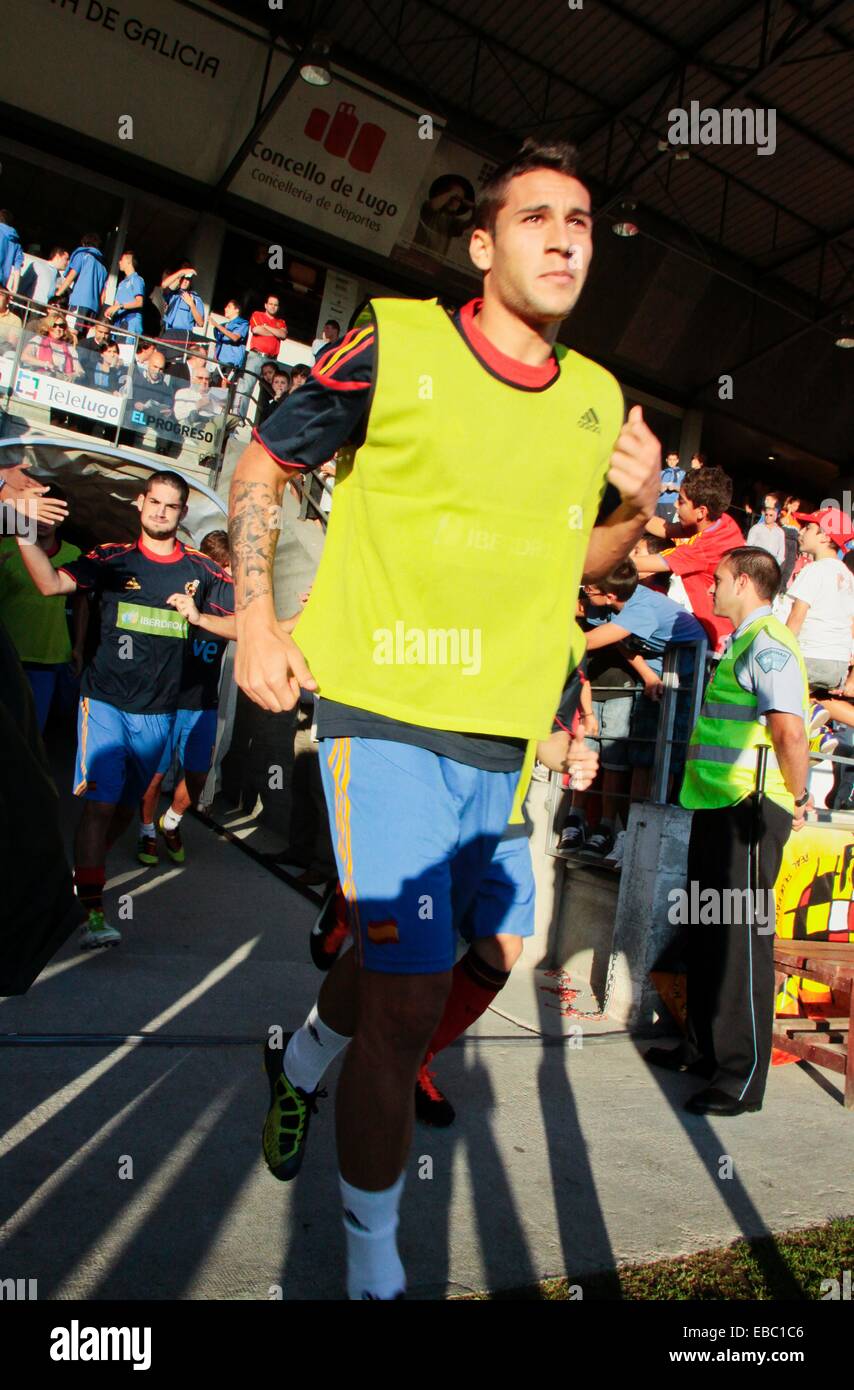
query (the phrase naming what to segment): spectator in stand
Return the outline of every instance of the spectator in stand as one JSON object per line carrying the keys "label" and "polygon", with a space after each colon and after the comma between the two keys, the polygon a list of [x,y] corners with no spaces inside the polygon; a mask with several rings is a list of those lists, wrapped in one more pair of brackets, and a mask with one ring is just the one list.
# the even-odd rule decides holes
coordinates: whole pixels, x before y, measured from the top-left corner
{"label": "spectator in stand", "polygon": [[732,498],[732,480],[721,468],[703,466],[688,473],[680,489],[677,505],[678,523],[666,523],[656,516],[645,527],[648,533],[674,540],[674,547],[657,555],[639,556],[636,562],[640,575],[669,572],[673,576],[668,596],[688,608],[705,628],[713,652],[733,630],[730,620],[714,612],[711,590],[716,566],[726,551],[743,546],[743,536],[737,524],[726,512]]}
{"label": "spectator in stand", "polygon": [[274,295],[268,295],[263,310],[253,312],[249,322],[249,352],[246,365],[250,371],[259,371],[261,363],[268,358],[277,359],[281,344],[287,337],[287,325],[285,320],[279,316],[279,298]]}
{"label": "spectator in stand", "polygon": [[81,237],[80,243],[69,259],[66,273],[56,289],[56,295],[60,297],[68,292],[68,307],[79,316],[96,318],[103,301],[107,279],[107,272],[100,247],[101,241],[97,233],[90,233]]}
{"label": "spectator in stand", "polygon": [[[263,410],[272,395],[271,388],[265,391],[258,379],[264,377],[264,369],[267,359],[273,359],[273,369],[282,343],[287,336],[287,324],[283,318],[278,317],[279,298],[271,293],[266,299],[263,311],[254,311],[249,320],[249,348],[245,365],[245,373],[240,383],[240,393],[248,403],[254,396],[257,402],[255,421],[260,422]],[[271,372],[267,377],[267,386],[271,384]]]}
{"label": "spectator in stand", "polygon": [[703,453],[695,451],[691,457],[689,466],[690,470],[699,471],[703,469],[707,463],[707,456]]}
{"label": "spectator in stand", "polygon": [[140,420],[135,422],[144,429],[147,425],[174,419],[174,394],[164,374],[165,368],[165,356],[160,350],[154,350],[141,367],[135,366],[132,374],[131,395],[133,410],[145,416],[145,421]]}
{"label": "spectator in stand", "polygon": [[84,376],[92,374],[99,363],[102,348],[112,341],[108,324],[105,319],[100,319],[93,324],[91,333],[77,340],[77,353]]}
{"label": "spectator in stand", "polygon": [[[59,681],[70,666],[73,677],[80,677],[88,616],[88,602],[82,594],[72,597],[74,636],[73,648],[66,615],[66,599],[62,596],[44,596],[34,587],[22,560],[16,540],[12,536],[0,538],[0,612],[27,676],[33,695],[39,732],[43,732]],[[38,521],[36,544],[48,557],[55,570],[80,557],[79,548],[60,538],[59,524]],[[53,483],[43,496],[65,501],[65,494]]]}
{"label": "spectator in stand", "polygon": [[660,517],[666,521],[672,521],[675,516],[675,508],[680,486],[685,476],[685,471],[679,467],[679,459],[678,452],[672,451],[667,454],[661,473],[661,482],[659,503],[656,508],[656,516]]}
{"label": "spectator in stand", "polygon": [[[624,815],[630,791],[630,767],[637,768],[637,796],[647,794],[658,716],[658,704],[665,690],[662,682],[663,656],[669,646],[687,648],[680,656],[678,671],[681,692],[677,705],[672,772],[681,777],[690,727],[690,687],[694,664],[693,645],[706,639],[701,624],[674,601],[640,584],[637,568],[632,560],[624,560],[600,582],[586,584],[583,590],[588,611],[606,618],[586,633],[588,656],[607,648],[618,649],[626,664],[642,684],[642,693],[604,702],[597,711],[594,689],[594,711],[602,727],[602,815],[596,832],[588,837],[583,828],[581,840],[587,850],[618,866],[623,858],[618,820]],[[606,740],[614,737],[618,760],[612,747],[606,748]],[[641,740],[634,756],[630,740]],[[583,819],[583,809],[575,812]]]}
{"label": "spectator in stand", "polygon": [[751,527],[748,533],[746,543],[750,547],[757,547],[763,549],[773,556],[782,570],[785,558],[785,534],[778,522],[779,508],[779,500],[775,494],[767,494],[764,499],[762,520]]}
{"label": "spectator in stand", "polygon": [[229,380],[240,373],[245,366],[247,354],[246,345],[249,329],[249,323],[242,315],[239,303],[234,297],[225,302],[223,314],[210,313],[210,322],[214,326],[215,358],[224,379]]}
{"label": "spectator in stand", "polygon": [[57,282],[67,269],[70,256],[69,250],[54,245],[47,260],[32,254],[30,262],[21,275],[17,293],[46,306],[55,295]]}
{"label": "spectator in stand", "polygon": [[273,371],[271,382],[272,396],[262,405],[262,412],[259,417],[259,422],[266,420],[288,394],[290,387],[290,375],[283,369]]}
{"label": "spectator in stand", "polygon": [[0,288],[6,288],[13,294],[18,292],[20,276],[24,258],[19,236],[13,225],[14,215],[10,210],[0,209]]}
{"label": "spectator in stand", "polygon": [[156,344],[150,341],[142,341],[137,343],[133,363],[134,369],[138,368],[141,370],[150,359],[153,353],[157,351]]}
{"label": "spectator in stand", "polygon": [[24,348],[21,360],[23,364],[49,374],[72,379],[80,373],[80,365],[73,336],[66,323],[64,315],[52,312],[38,322],[33,336]]}
{"label": "spectator in stand", "polygon": [[337,320],[328,320],[324,326],[322,336],[314,340],[312,344],[312,351],[316,361],[320,354],[339,341],[341,332],[340,325]]}
{"label": "spectator in stand", "polygon": [[813,557],[813,561],[794,579],[785,596],[793,602],[785,624],[797,637],[805,662],[811,693],[837,690],[846,682],[850,663],[854,613],[854,577],[848,567],[838,557],[838,551],[854,538],[854,527],[849,516],[839,508],[829,507],[814,513],[798,513],[796,518],[803,523],[799,539],[802,552]]}
{"label": "spectator in stand", "polygon": [[225,393],[221,388],[211,388],[210,370],[204,358],[195,356],[189,360],[190,372],[190,385],[177,391],[174,398],[174,416],[179,422],[194,426],[205,424],[221,413],[225,400]]}
{"label": "spectator in stand", "polygon": [[95,389],[115,394],[122,392],[127,376],[120,358],[118,345],[110,340],[104,344],[93,361],[92,354],[88,354],[83,369],[83,383]]}
{"label": "spectator in stand", "polygon": [[123,277],[117,287],[114,301],[105,311],[105,317],[115,329],[120,329],[127,333],[140,334],[143,330],[142,308],[144,304],[146,287],[144,280],[138,272],[138,261],[134,252],[126,249],[119,260],[118,267]]}
{"label": "spectator in stand", "polygon": [[22,330],[22,323],[20,318],[12,312],[9,306],[10,300],[10,295],[8,291],[0,289],[0,355],[13,356],[17,349]]}
{"label": "spectator in stand", "polygon": [[300,387],[303,386],[310,376],[311,369],[308,365],[298,363],[291,368],[289,393],[292,393]]}
{"label": "spectator in stand", "polygon": [[162,341],[186,348],[192,338],[195,328],[203,328],[205,315],[204,304],[199,294],[192,290],[192,281],[197,271],[185,262],[180,268],[162,278],[161,287],[166,307],[163,319]]}
{"label": "spectator in stand", "polygon": [[276,362],[262,362],[256,382],[256,377],[245,377],[250,384],[247,389],[251,395],[253,385],[257,384],[258,389],[256,418],[260,421],[262,413],[268,405],[273,396],[272,385],[273,376],[278,369]]}
{"label": "spectator in stand", "polygon": [[[642,556],[658,555],[671,548],[671,542],[666,538],[645,533],[641,536],[628,557],[635,563]],[[670,573],[656,572],[641,577],[641,584],[645,587],[667,595],[670,583]]]}
{"label": "spectator in stand", "polygon": [[[210,322],[214,327],[215,359],[225,382],[235,381],[236,388],[231,407],[234,416],[244,420],[247,416],[250,396],[239,389],[243,381],[247,354],[246,346],[249,328],[248,322],[242,315],[239,301],[233,297],[225,303],[223,314],[210,313]],[[245,378],[249,382],[254,382],[254,378]]]}
{"label": "spectator in stand", "polygon": [[799,525],[795,518],[796,513],[801,510],[801,499],[790,495],[785,498],[782,507],[779,520],[784,532],[785,558],[782,567],[782,586],[783,592],[787,588],[794,574],[799,557]]}

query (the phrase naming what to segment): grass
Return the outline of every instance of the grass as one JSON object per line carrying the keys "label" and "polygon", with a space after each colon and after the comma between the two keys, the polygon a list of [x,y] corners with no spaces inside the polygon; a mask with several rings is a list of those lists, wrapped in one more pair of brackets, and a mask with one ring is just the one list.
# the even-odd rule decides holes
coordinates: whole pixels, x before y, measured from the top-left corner
{"label": "grass", "polygon": [[621,1267],[592,1275],[548,1279],[533,1287],[469,1296],[477,1299],[567,1301],[573,1299],[573,1286],[580,1286],[584,1300],[790,1300],[819,1300],[822,1296],[821,1279],[841,1279],[843,1270],[854,1270],[854,1218],[838,1218],[817,1227],[751,1240],[739,1240],[730,1245],[681,1257]]}

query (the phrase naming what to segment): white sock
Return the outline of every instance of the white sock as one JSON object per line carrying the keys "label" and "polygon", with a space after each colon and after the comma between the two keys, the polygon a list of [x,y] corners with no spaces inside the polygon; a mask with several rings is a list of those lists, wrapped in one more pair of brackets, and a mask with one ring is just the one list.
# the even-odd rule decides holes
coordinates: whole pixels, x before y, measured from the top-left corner
{"label": "white sock", "polygon": [[316,1003],[300,1029],[294,1032],[286,1048],[284,1058],[284,1070],[291,1083],[308,1093],[315,1090],[330,1063],[350,1042],[352,1038],[336,1033],[320,1019]]}
{"label": "white sock", "polygon": [[141,821],[139,833],[140,837],[156,837],[156,832],[155,827],[153,823],[145,823]]}
{"label": "white sock", "polygon": [[177,813],[170,807],[163,816],[163,827],[167,830],[174,830],[179,826],[182,819],[182,814]]}
{"label": "white sock", "polygon": [[366,1299],[391,1300],[406,1289],[405,1272],[398,1254],[396,1240],[399,1205],[405,1178],[403,1173],[393,1186],[383,1191],[369,1192],[354,1187],[339,1177],[344,1213],[344,1222],[347,1244],[347,1289],[349,1299],[362,1301]]}

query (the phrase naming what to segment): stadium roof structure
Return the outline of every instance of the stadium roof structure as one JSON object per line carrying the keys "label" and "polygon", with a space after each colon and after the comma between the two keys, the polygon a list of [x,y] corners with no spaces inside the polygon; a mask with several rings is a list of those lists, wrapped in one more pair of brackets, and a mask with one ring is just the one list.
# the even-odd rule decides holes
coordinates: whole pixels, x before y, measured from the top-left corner
{"label": "stadium roof structure", "polygon": [[[499,157],[512,151],[524,134],[568,139],[577,145],[599,217],[618,221],[622,202],[633,201],[640,231],[795,316],[780,343],[816,329],[835,340],[844,314],[854,303],[854,103],[850,100],[854,14],[852,0],[658,0],[456,0],[289,0],[282,10],[269,10],[271,36],[302,47],[321,31],[330,37],[332,60],[445,116],[449,131]],[[695,103],[704,111],[772,109],[776,114],[776,147],[771,158],[747,144],[692,144],[686,160],[668,139],[668,111]],[[219,7],[259,23],[259,7],[251,0],[219,0]],[[743,363],[775,350],[764,342]]]}

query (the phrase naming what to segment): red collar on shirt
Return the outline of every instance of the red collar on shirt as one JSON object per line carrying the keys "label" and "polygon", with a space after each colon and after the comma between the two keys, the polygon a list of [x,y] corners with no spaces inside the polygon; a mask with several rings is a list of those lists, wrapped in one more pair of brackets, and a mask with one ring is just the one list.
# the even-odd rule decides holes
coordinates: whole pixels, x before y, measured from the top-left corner
{"label": "red collar on shirt", "polygon": [[147,559],[157,563],[167,564],[174,563],[181,559],[184,553],[183,546],[176,540],[174,544],[173,549],[168,555],[163,555],[152,551],[146,547],[141,538],[137,541],[137,547],[141,554]]}
{"label": "red collar on shirt", "polygon": [[482,308],[483,299],[476,298],[463,305],[459,311],[462,330],[472,350],[491,372],[514,385],[535,389],[547,386],[559,372],[557,361],[553,354],[541,367],[523,363],[500,351],[484,334],[477,324],[476,317]]}

